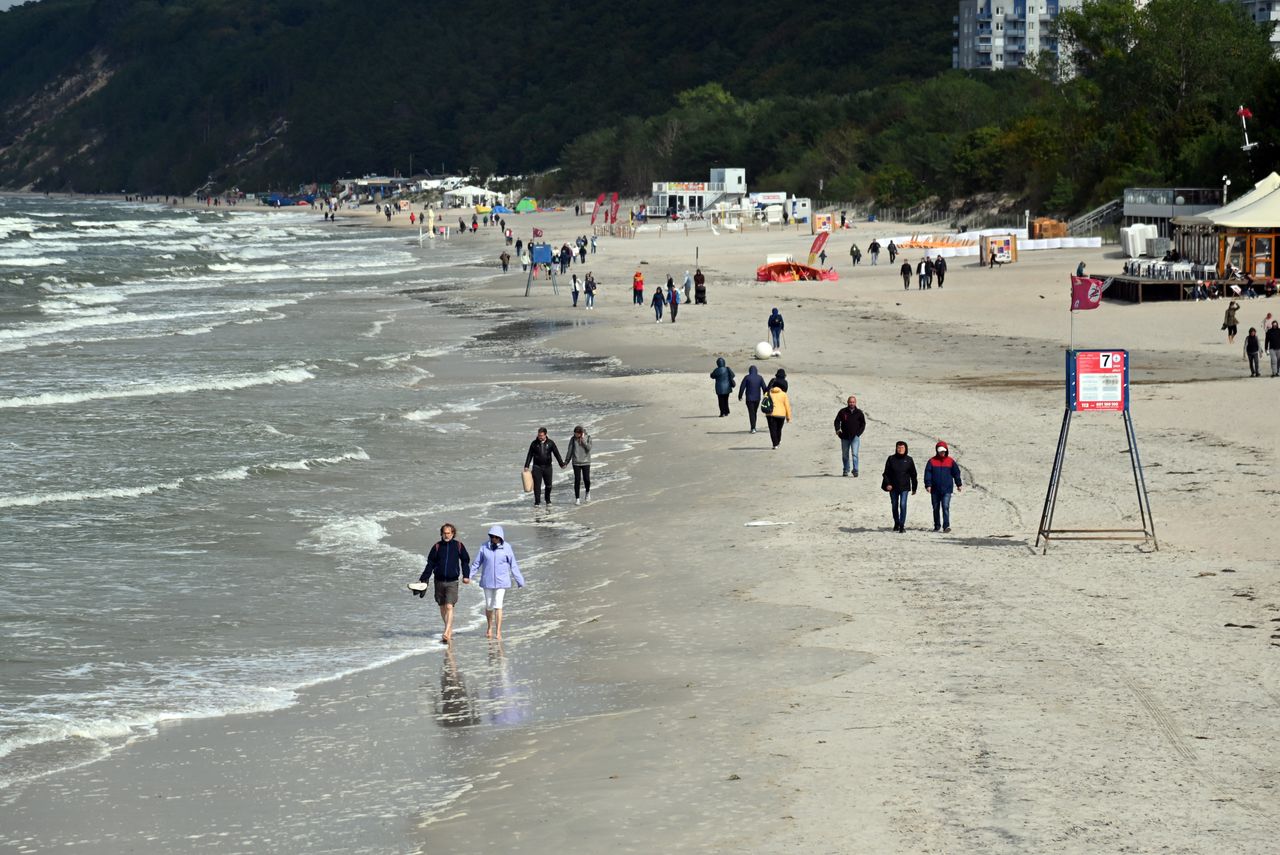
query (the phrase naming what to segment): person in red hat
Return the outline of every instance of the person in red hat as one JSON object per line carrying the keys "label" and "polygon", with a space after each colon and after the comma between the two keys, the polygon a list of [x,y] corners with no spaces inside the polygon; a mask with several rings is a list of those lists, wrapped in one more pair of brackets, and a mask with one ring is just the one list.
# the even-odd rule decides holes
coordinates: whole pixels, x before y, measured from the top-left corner
{"label": "person in red hat", "polygon": [[949,446],[943,441],[939,440],[935,447],[935,456],[929,459],[925,465],[924,478],[925,490],[930,493],[933,509],[934,531],[950,532],[950,503],[952,492],[960,492],[963,485],[959,466],[949,454]]}

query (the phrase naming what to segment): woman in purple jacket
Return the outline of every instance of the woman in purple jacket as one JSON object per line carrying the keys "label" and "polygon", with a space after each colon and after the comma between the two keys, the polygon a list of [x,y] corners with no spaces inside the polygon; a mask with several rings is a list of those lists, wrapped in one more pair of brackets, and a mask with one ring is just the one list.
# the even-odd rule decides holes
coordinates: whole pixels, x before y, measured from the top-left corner
{"label": "woman in purple jacket", "polygon": [[517,587],[524,587],[525,583],[512,549],[506,542],[503,527],[495,525],[488,530],[489,542],[480,549],[471,566],[471,575],[476,578],[484,594],[487,626],[485,636],[489,638],[501,639],[502,611],[505,590],[510,588],[513,580]]}

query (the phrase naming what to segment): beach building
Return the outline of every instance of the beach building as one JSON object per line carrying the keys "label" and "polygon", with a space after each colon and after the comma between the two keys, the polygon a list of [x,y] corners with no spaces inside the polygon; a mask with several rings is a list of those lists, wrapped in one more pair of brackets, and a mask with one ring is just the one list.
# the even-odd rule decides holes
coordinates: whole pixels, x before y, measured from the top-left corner
{"label": "beach building", "polygon": [[1142,224],[1155,226],[1158,238],[1172,238],[1174,218],[1191,217],[1218,207],[1222,204],[1222,189],[1198,187],[1186,188],[1158,188],[1134,187],[1123,190],[1122,226]]}
{"label": "beach building", "polygon": [[1280,58],[1280,2],[1276,0],[1238,0],[1244,8],[1247,15],[1255,22],[1272,26],[1270,38],[1273,54]]}
{"label": "beach building", "polygon": [[653,183],[650,210],[658,212],[665,212],[669,215],[685,213],[698,213],[721,204],[738,207],[747,194],[744,168],[718,168],[710,170],[708,181],[666,181]]}
{"label": "beach building", "polygon": [[450,207],[467,207],[482,206],[491,207],[496,204],[505,203],[506,199],[505,195],[482,187],[467,185],[443,192],[443,198],[446,205]]}
{"label": "beach building", "polygon": [[1057,56],[1058,44],[1052,25],[1060,10],[1080,7],[1084,0],[960,0],[958,13],[953,19],[955,43],[952,60],[953,68],[997,70],[1022,67],[1031,58],[1045,50]]}

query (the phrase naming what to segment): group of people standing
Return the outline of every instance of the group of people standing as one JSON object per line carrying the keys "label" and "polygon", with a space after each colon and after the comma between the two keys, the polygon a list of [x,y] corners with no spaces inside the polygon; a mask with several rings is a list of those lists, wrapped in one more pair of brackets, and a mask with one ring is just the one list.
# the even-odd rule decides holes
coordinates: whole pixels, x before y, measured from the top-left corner
{"label": "group of people standing", "polygon": [[[690,302],[706,305],[706,278],[699,267],[693,275],[686,269],[682,288],[677,288],[673,277],[668,273],[665,285],[656,285],[647,301],[655,313],[655,323],[662,323],[665,309],[669,307],[671,323],[676,323],[680,306]],[[646,304],[644,272],[638,269],[632,277],[633,303],[638,306]]]}
{"label": "group of people standing", "polygon": [[[947,269],[947,262],[940,254],[936,259],[926,255],[915,267],[915,273],[917,277],[917,290],[931,289],[936,278],[938,288],[942,289]],[[913,270],[910,261],[905,259],[899,270],[904,284],[904,290],[909,289]]]}

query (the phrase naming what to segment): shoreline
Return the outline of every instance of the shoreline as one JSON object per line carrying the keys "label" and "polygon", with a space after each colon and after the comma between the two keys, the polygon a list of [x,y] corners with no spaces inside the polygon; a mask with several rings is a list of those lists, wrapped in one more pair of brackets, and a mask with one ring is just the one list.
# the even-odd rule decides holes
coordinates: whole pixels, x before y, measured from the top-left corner
{"label": "shoreline", "polygon": [[[1280,583],[1263,560],[1279,544],[1264,515],[1231,519],[1232,529],[1203,524],[1203,510],[1236,499],[1243,484],[1265,496],[1265,475],[1280,459],[1263,385],[1220,381],[1217,305],[1106,306],[1081,321],[1080,344],[1125,342],[1135,355],[1135,416],[1162,544],[1158,554],[1121,546],[1056,544],[1045,557],[1030,550],[1058,419],[1066,272],[1085,251],[1039,252],[1000,272],[955,263],[945,291],[904,292],[884,264],[828,284],[755,285],[753,260],[809,242],[809,235],[772,234],[602,241],[598,311],[575,317],[567,296],[537,289],[526,304],[519,270],[459,293],[464,305],[505,305],[551,334],[537,348],[619,361],[619,377],[572,378],[574,392],[637,406],[611,417],[644,441],[625,497],[600,496],[580,512],[606,535],[556,572],[583,576],[605,564],[618,578],[603,589],[583,586],[580,622],[565,621],[565,641],[593,651],[578,676],[584,685],[618,687],[623,708],[543,727],[497,728],[488,749],[517,758],[448,803],[387,822],[393,851],[434,852],[444,845],[543,852],[607,845],[626,851],[718,849],[761,852],[1112,851],[1127,846],[1178,851],[1269,852],[1269,790],[1279,773],[1267,757],[1277,662],[1262,630],[1280,610]],[[286,711],[230,721],[232,731],[259,734],[266,745],[333,708],[329,724],[369,750],[368,773],[405,750],[399,734],[422,713],[407,661],[337,681]],[[722,352],[741,377],[770,306],[781,305],[796,340],[764,373],[785,366],[798,414],[777,454],[746,431],[740,406],[718,421],[706,373]],[[964,471],[966,491],[955,501],[956,535],[931,535],[924,492],[911,499],[908,536],[894,538],[876,486],[880,459],[905,435],[921,468],[933,437],[949,440]],[[1123,478],[1113,490],[1115,439],[1097,419],[1080,428],[1061,508],[1089,523],[1128,512]],[[696,241],[715,247],[710,305],[682,308],[678,325],[653,325],[648,310],[627,306],[631,262],[682,278],[681,258]],[[860,479],[840,479],[828,423],[849,390],[869,414]],[[180,722],[127,752],[129,765],[182,747],[196,761],[215,728]],[[520,601],[515,602],[506,646],[530,649],[544,640],[519,639]],[[578,232],[587,219],[549,213],[546,227]],[[753,519],[786,524],[746,528]]]}

